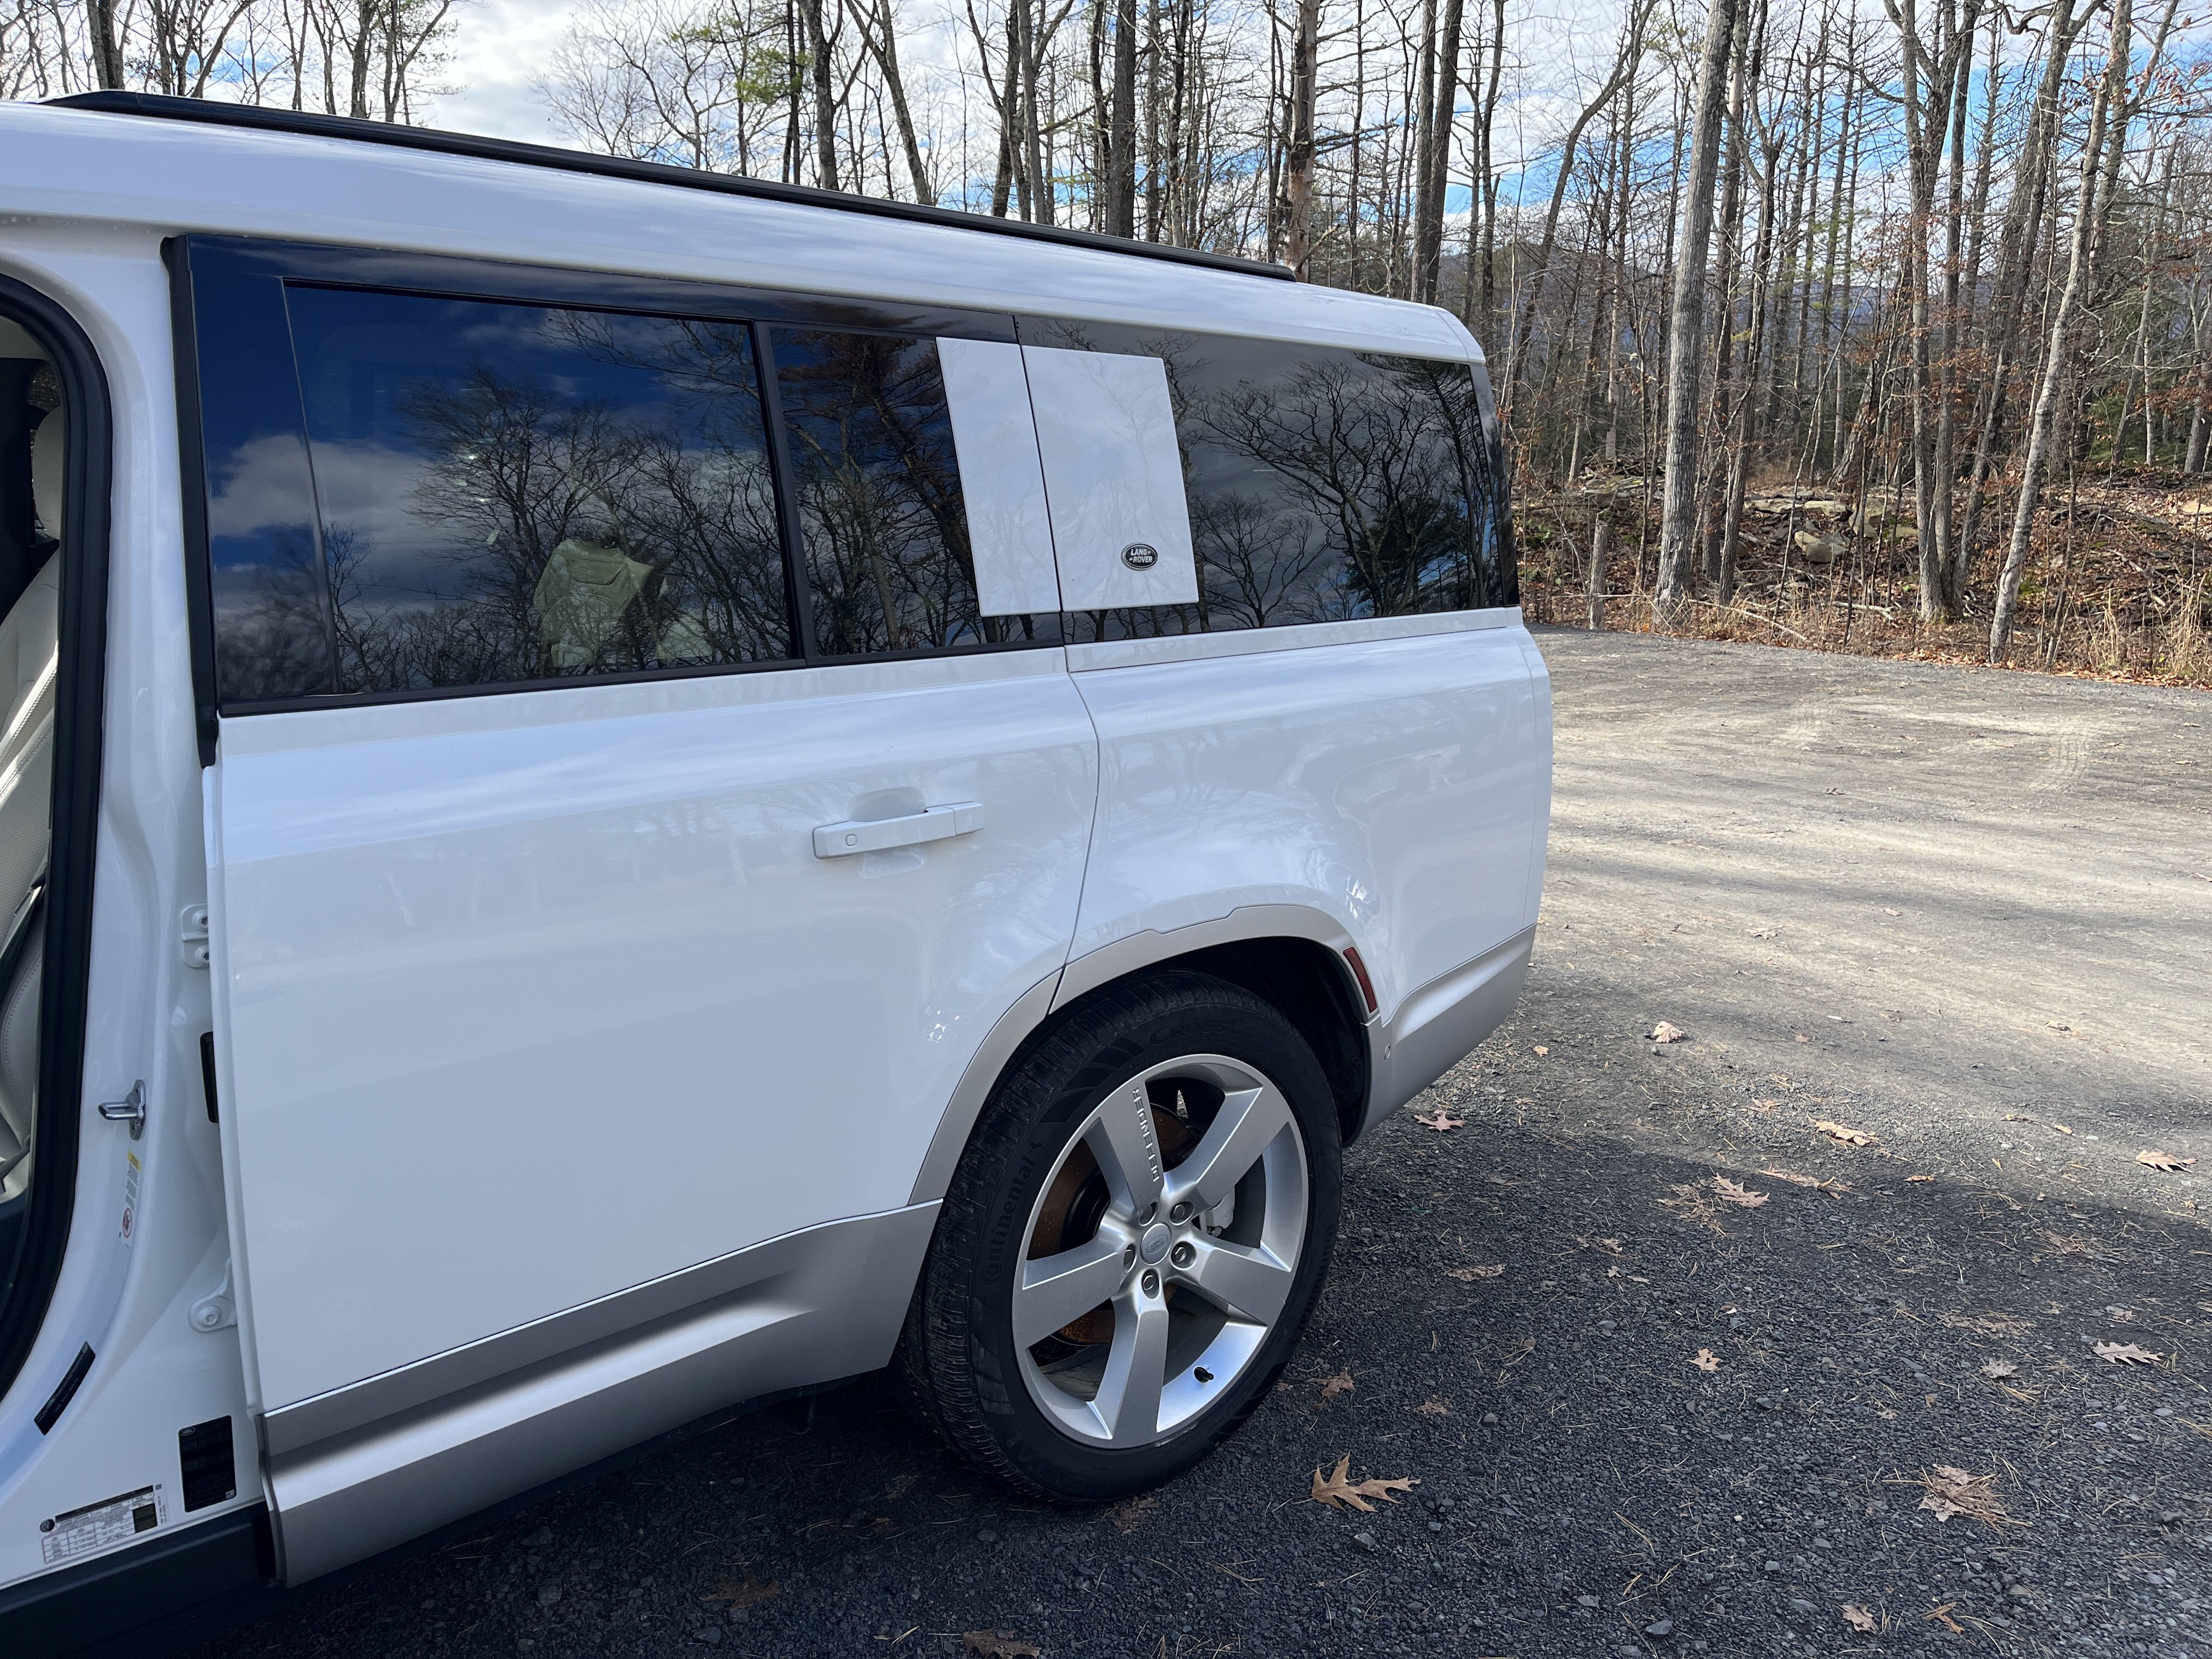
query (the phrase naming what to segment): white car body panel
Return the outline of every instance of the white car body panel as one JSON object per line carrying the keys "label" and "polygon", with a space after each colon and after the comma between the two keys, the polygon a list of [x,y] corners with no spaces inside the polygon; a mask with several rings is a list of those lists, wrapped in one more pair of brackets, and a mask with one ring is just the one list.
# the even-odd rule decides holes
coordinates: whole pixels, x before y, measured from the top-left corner
{"label": "white car body panel", "polygon": [[[221,803],[216,975],[227,1026],[247,1259],[261,1402],[270,1411],[787,1232],[901,1206],[968,1053],[1009,1005],[1066,960],[1095,796],[1095,738],[1058,651],[1043,650],[268,715],[228,722],[212,785]],[[983,827],[969,836],[841,860],[813,854],[815,826],[954,801],[981,803]],[[406,1034],[346,1054],[362,1032]]]}
{"label": "white car body panel", "polygon": [[[1191,951],[1257,939],[1359,958],[1373,983],[1363,1126],[1424,1085],[1502,1018],[1527,964],[1541,879],[1551,748],[1548,684],[1516,611],[1468,611],[225,715],[212,768],[198,751],[184,543],[167,237],[231,235],[1263,338],[1481,362],[1467,330],[1443,311],[1246,275],[780,202],[325,139],[12,105],[0,108],[1,272],[51,296],[88,332],[108,380],[114,458],[105,753],[80,1146],[70,1247],[30,1359],[0,1402],[0,1601],[66,1569],[41,1554],[40,1522],[100,1498],[174,1481],[179,1427],[229,1415],[238,1449],[234,1497],[159,1518],[153,1541],[268,1504],[284,1576],[307,1578],[749,1395],[827,1381],[887,1359],[936,1207],[988,1091],[1025,1036],[1081,994]],[[940,338],[985,610],[994,615],[1166,603],[1194,596],[1197,571],[1158,360]],[[816,855],[815,829],[959,806],[961,834],[852,857]],[[32,1422],[84,1345],[99,1356],[49,1434]],[[143,1079],[150,1104],[143,1139],[93,1112]],[[210,908],[212,971],[191,964],[178,921]],[[1118,384],[1127,443],[1084,435]],[[198,1042],[212,1030],[222,1121],[211,1121]],[[228,1280],[237,1323],[193,1325]],[[1141,571],[1120,558],[1136,541],[1162,556]]]}

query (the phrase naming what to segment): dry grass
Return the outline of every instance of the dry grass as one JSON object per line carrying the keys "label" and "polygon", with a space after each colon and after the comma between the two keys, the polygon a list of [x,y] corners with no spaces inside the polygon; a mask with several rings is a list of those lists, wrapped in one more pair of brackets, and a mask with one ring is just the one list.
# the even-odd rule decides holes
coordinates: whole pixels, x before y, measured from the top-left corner
{"label": "dry grass", "polygon": [[[2045,510],[2023,580],[2007,667],[2081,677],[2212,689],[2212,489],[2146,474],[2096,486]],[[1705,593],[1680,631],[1693,636],[1910,659],[1985,664],[1998,556],[1993,550],[1978,560],[1970,586],[1970,615],[1956,623],[1923,623],[1917,616],[1916,553],[1901,502],[1875,500],[1845,520],[1794,507],[1777,495],[1745,518],[1737,593],[1725,608]],[[1602,607],[1607,629],[1651,632],[1657,527],[1633,481],[1614,479],[1556,493],[1532,492],[1518,507],[1524,611],[1536,623],[1586,624],[1587,559],[1595,517],[1603,509],[1614,526]],[[2002,501],[1986,503],[1978,542],[2002,533]]]}

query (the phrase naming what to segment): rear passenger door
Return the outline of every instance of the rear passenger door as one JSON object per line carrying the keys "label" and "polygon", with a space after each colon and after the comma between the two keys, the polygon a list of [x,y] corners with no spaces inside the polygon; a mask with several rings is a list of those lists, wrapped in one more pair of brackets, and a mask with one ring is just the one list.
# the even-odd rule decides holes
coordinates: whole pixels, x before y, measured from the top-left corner
{"label": "rear passenger door", "polygon": [[[487,301],[481,270],[356,287],[341,256],[197,246],[191,258],[208,494],[209,607],[219,731],[208,802],[222,1109],[251,1376],[272,1423],[313,1400],[317,1424],[375,1418],[374,1380],[776,1237],[850,1218],[899,1217],[956,1081],[994,1020],[1066,959],[1096,796],[1096,738],[1066,668],[1035,448],[1010,329],[996,322],[653,296],[615,307],[550,272],[536,292]],[[848,1291],[872,1334],[823,1360],[851,1370],[886,1358],[919,1243]],[[310,1448],[312,1425],[270,1443]],[[322,1411],[361,1389],[361,1411]]]}

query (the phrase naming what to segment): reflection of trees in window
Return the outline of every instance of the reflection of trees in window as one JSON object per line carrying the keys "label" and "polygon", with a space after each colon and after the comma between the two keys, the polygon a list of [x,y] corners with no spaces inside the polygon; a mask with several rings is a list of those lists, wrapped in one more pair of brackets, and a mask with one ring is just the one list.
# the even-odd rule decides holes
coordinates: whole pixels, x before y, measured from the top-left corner
{"label": "reflection of trees in window", "polygon": [[[1157,356],[1164,362],[1176,410],[1201,587],[1195,625],[1217,631],[1513,603],[1511,575],[1492,516],[1494,453],[1468,365],[1335,348],[1085,323],[1049,321],[1024,326],[1038,344]],[[1162,607],[1148,617],[1106,615],[1087,619],[1093,638],[1176,630],[1177,617]]]}
{"label": "reflection of trees in window", "polygon": [[1272,470],[1289,488],[1289,504],[1317,520],[1342,564],[1309,590],[1312,617],[1390,616],[1463,606],[1473,551],[1468,472],[1455,456],[1453,392],[1437,366],[1362,353],[1309,356],[1276,386],[1240,384],[1210,393],[1192,413],[1197,423],[1226,447]]}
{"label": "reflection of trees in window", "polygon": [[1004,637],[1001,620],[980,618],[949,411],[934,344],[932,341],[842,332],[778,330],[775,362],[797,489],[818,647],[826,654],[843,655],[972,643]]}
{"label": "reflection of trees in window", "polygon": [[550,313],[544,335],[607,362],[655,373],[653,401],[631,404],[567,390],[568,376],[507,372],[480,357],[459,374],[416,376],[399,399],[400,436],[424,461],[408,495],[411,517],[435,538],[425,553],[410,556],[378,546],[356,527],[333,524],[325,536],[346,690],[497,683],[685,665],[759,661],[792,655],[774,491],[744,325],[664,325]]}
{"label": "reflection of trees in window", "polygon": [[302,524],[264,534],[252,560],[216,566],[215,605],[217,684],[225,700],[245,702],[327,694],[331,689],[329,638],[321,606],[313,532]]}

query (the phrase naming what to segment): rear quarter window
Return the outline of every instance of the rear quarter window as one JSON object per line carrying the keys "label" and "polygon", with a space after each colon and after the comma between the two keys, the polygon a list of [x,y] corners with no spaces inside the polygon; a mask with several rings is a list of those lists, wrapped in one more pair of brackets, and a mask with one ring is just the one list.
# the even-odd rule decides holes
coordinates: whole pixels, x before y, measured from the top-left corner
{"label": "rear quarter window", "polygon": [[1480,368],[1462,362],[1087,322],[1023,320],[1027,343],[1159,357],[1167,369],[1200,576],[1198,604],[1073,615],[1071,637],[1078,641],[1262,628],[1506,606],[1518,599],[1491,404]]}

